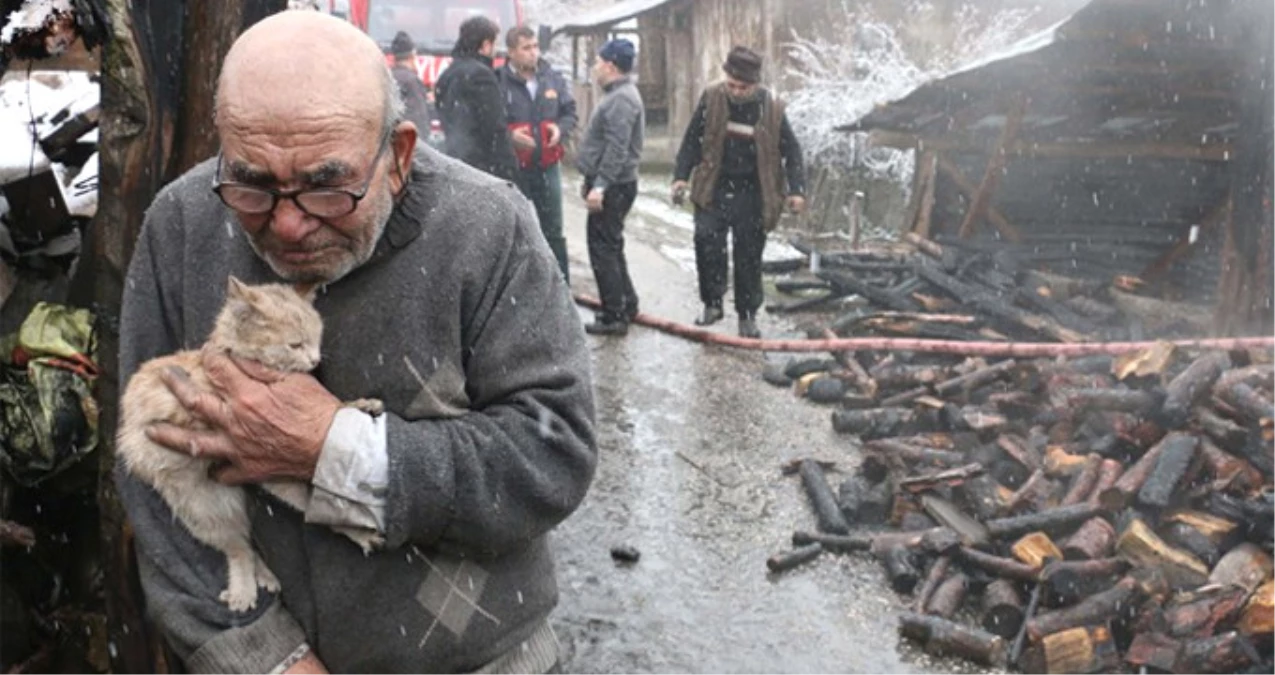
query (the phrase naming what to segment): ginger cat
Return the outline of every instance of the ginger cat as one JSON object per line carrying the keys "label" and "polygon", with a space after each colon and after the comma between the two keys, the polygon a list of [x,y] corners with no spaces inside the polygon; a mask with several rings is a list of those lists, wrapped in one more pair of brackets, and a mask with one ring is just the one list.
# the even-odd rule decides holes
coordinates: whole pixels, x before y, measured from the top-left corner
{"label": "ginger cat", "polygon": [[[117,451],[131,473],[154,488],[168,504],[176,517],[197,540],[227,555],[228,585],[218,598],[236,612],[255,608],[258,585],[272,592],[280,589],[278,579],[252,548],[244,488],[219,484],[208,475],[214,460],[186,455],[151,442],[143,432],[150,423],[165,422],[191,429],[205,428],[186,411],[159,377],[163,370],[176,365],[186,371],[196,387],[212,390],[197,350],[188,350],[150,360],[139,367],[124,391]],[[281,284],[246,285],[231,276],[226,301],[203,348],[217,350],[239,358],[257,361],[270,369],[288,372],[309,372],[319,365],[322,321],[312,304],[315,292]],[[294,508],[304,512],[308,506],[310,486],[298,481],[280,481],[262,486]],[[364,548],[365,553],[384,541],[378,534],[362,530],[335,528]],[[378,416],[381,412],[380,401],[362,400],[347,404]]]}

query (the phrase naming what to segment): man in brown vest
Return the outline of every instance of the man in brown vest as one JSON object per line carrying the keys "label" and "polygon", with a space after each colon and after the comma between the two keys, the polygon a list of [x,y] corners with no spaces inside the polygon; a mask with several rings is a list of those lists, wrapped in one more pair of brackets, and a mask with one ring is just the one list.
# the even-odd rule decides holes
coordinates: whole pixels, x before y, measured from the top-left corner
{"label": "man in brown vest", "polygon": [[804,210],[804,165],[800,147],[784,112],[784,103],[759,84],[763,58],[750,48],[733,47],[724,66],[725,80],[709,87],[701,97],[678,152],[673,187],[674,202],[681,202],[690,179],[691,199],[695,207],[695,248],[700,295],[705,307],[696,325],[711,325],[724,317],[722,300],[727,287],[727,232],[732,233],[733,243],[735,304],[741,337],[761,337],[755,318],[763,302],[761,263],[767,233],[776,226],[785,204],[795,213]]}

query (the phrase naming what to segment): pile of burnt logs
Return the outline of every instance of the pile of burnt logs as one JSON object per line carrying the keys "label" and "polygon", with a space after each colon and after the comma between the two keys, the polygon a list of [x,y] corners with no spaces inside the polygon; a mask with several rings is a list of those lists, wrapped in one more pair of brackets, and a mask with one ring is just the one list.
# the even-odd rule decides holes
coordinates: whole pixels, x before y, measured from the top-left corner
{"label": "pile of burnt logs", "polygon": [[769,381],[788,381],[802,395],[825,390],[837,405],[831,414],[834,430],[860,449],[861,462],[835,492],[828,480],[837,465],[804,458],[785,467],[799,475],[816,515],[818,531],[794,533],[793,548],[767,561],[772,572],[781,572],[827,552],[867,554],[879,560],[894,591],[911,596],[910,611],[900,617],[899,634],[931,653],[963,657],[991,667],[1012,667],[1027,672],[1272,672],[1273,603],[1272,560],[1275,517],[1272,391],[1275,377],[1269,354],[1242,352],[1183,353],[1166,344],[1134,355],[1056,360],[977,360],[929,355],[910,360],[898,352],[871,363],[866,354],[840,354],[834,359],[799,358],[767,369]]}
{"label": "pile of burnt logs", "polygon": [[1162,337],[1194,337],[1207,330],[1206,314],[1179,303],[1162,302],[1154,297],[1159,290],[1139,279],[1121,275],[1104,280],[1076,278],[1038,271],[1006,251],[987,252],[940,245],[910,233],[906,244],[887,249],[821,254],[794,241],[806,258],[765,262],[764,271],[784,276],[775,281],[776,290],[792,297],[768,304],[768,313],[835,312],[827,327],[841,337],[868,336],[969,340],[1017,340],[1066,342],[1139,340],[1152,333]]}

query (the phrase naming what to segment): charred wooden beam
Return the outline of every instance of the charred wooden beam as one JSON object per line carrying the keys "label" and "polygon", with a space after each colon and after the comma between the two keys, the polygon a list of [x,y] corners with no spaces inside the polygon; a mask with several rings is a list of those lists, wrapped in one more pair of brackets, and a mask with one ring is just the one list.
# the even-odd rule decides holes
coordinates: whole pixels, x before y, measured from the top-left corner
{"label": "charred wooden beam", "polygon": [[978,369],[966,374],[946,380],[935,385],[934,390],[936,394],[942,397],[950,397],[960,393],[967,395],[971,392],[1004,376],[1017,366],[1017,361],[1008,359]]}
{"label": "charred wooden beam", "polygon": [[1166,386],[1166,395],[1161,411],[1162,424],[1168,428],[1179,428],[1188,422],[1192,407],[1207,397],[1213,385],[1226,369],[1231,368],[1231,362],[1227,352],[1211,352],[1200,356]]}
{"label": "charred wooden beam", "polygon": [[1099,495],[1100,503],[1110,511],[1118,511],[1128,506],[1156,467],[1160,457],[1167,447],[1189,446],[1193,449],[1198,440],[1194,437],[1177,431],[1166,436],[1142,455],[1139,460],[1126,470],[1111,488],[1105,490]]}
{"label": "charred wooden beam", "polygon": [[958,534],[965,545],[982,545],[990,542],[990,535],[986,527],[980,522],[964,513],[955,504],[934,495],[926,494],[921,496],[921,504],[926,513],[942,526],[947,527]]}
{"label": "charred wooden beam", "polygon": [[1274,572],[1271,555],[1251,543],[1245,542],[1232,549],[1221,558],[1207,578],[1210,583],[1226,586],[1237,586],[1251,593],[1271,578]]}
{"label": "charred wooden beam", "polygon": [[1170,637],[1199,639],[1214,635],[1218,626],[1231,624],[1240,614],[1250,594],[1245,588],[1232,586],[1206,586],[1196,591],[1176,596],[1169,605],[1160,611],[1158,621],[1163,623],[1164,630]]}
{"label": "charred wooden beam", "polygon": [[836,534],[847,534],[849,529],[834,495],[825,478],[823,470],[815,461],[807,459],[802,461],[799,466],[799,472],[806,491],[816,515],[820,531]]}
{"label": "charred wooden beam", "polygon": [[1250,492],[1259,489],[1264,482],[1263,473],[1248,461],[1225,452],[1207,438],[1202,438],[1198,447],[1204,465],[1218,484],[1244,492]]}
{"label": "charred wooden beam", "polygon": [[1240,672],[1261,662],[1262,658],[1254,646],[1246,637],[1235,631],[1232,631],[1201,640],[1188,640],[1183,642],[1183,647],[1173,672],[1181,673],[1229,673]]}
{"label": "charred wooden beam", "polygon": [[951,368],[939,365],[914,365],[893,363],[884,367],[871,369],[869,373],[882,388],[888,389],[915,388],[919,386],[932,385],[950,378]]}
{"label": "charred wooden beam", "polygon": [[1163,634],[1154,632],[1145,632],[1136,635],[1126,653],[1125,661],[1134,666],[1142,667],[1144,672],[1150,669],[1172,673],[1178,661],[1182,646],[1180,641]]}
{"label": "charred wooden beam", "polygon": [[1063,559],[1063,555],[1051,539],[1042,532],[1033,532],[1022,537],[1011,546],[1011,551],[1016,559],[1036,569],[1041,569],[1049,562]]}
{"label": "charred wooden beam", "polygon": [[1013,307],[993,294],[959,280],[931,264],[923,263],[914,266],[917,274],[952,297],[997,319],[1025,328],[1034,333],[1052,339],[1064,342],[1081,342],[1084,336],[1076,332],[1058,325],[1055,321]]}
{"label": "charred wooden beam", "polygon": [[1156,397],[1149,392],[1136,389],[1063,387],[1055,390],[1052,395],[1056,406],[1076,410],[1096,410],[1144,414],[1154,410],[1158,402]]}
{"label": "charred wooden beam", "polygon": [[951,565],[951,555],[940,555],[934,559],[927,570],[926,575],[914,597],[913,607],[914,611],[924,613],[930,597],[947,576]]}
{"label": "charred wooden beam", "polygon": [[972,548],[963,546],[957,550],[956,557],[966,564],[982,569],[998,577],[1020,581],[1033,581],[1037,579],[1039,570],[1032,566],[1013,559],[1000,557]]}
{"label": "charred wooden beam", "polygon": [[910,465],[916,465],[953,468],[965,462],[965,456],[961,453],[913,444],[897,438],[877,439],[865,443],[865,448],[896,458]]}
{"label": "charred wooden beam", "polygon": [[1250,597],[1236,625],[1236,629],[1242,634],[1249,636],[1260,637],[1269,641],[1275,632],[1275,582],[1267,581]]}
{"label": "charred wooden beam", "polygon": [[832,415],[832,424],[835,432],[858,435],[865,441],[914,433],[927,430],[938,430],[938,423],[931,423],[911,409],[893,407],[859,410],[835,410]]}
{"label": "charred wooden beam", "polygon": [[1232,452],[1237,452],[1247,443],[1249,436],[1248,431],[1236,423],[1217,414],[1207,406],[1197,406],[1193,412],[1192,417],[1201,430],[1205,433],[1222,448]]}
{"label": "charred wooden beam", "polygon": [[1170,545],[1185,551],[1200,559],[1206,566],[1211,567],[1219,561],[1219,548],[1207,536],[1194,527],[1183,522],[1171,522],[1161,528],[1161,532],[1164,539]]}
{"label": "charred wooden beam", "polygon": [[1104,558],[1110,555],[1114,548],[1116,537],[1116,533],[1113,527],[1103,518],[1091,518],[1084,523],[1074,534],[1065,541],[1062,550],[1063,555],[1066,560],[1092,560]]}
{"label": "charred wooden beam", "polygon": [[1044,471],[1038,469],[1013,493],[1007,501],[1006,507],[1009,512],[1016,512],[1026,505],[1035,508],[1043,508],[1052,495],[1056,485],[1046,477]]}
{"label": "charred wooden beam", "polygon": [[1033,642],[1038,642],[1045,636],[1069,629],[1103,623],[1113,618],[1134,616],[1138,608],[1134,606],[1134,594],[1137,584],[1133,578],[1126,576],[1109,589],[1091,596],[1072,606],[1037,615],[1027,622],[1027,633]]}
{"label": "charred wooden beam", "polygon": [[854,476],[841,483],[838,492],[839,507],[847,523],[866,524],[880,524],[886,522],[893,508],[894,496],[892,487],[887,480],[873,483],[862,476]]}
{"label": "charred wooden beam", "polygon": [[1006,662],[1006,642],[999,636],[965,626],[943,618],[908,612],[899,616],[899,632],[902,637],[920,643],[927,653],[937,656],[958,656],[991,667],[1004,667]]}
{"label": "charred wooden beam", "polygon": [[1185,484],[1189,472],[1195,462],[1198,440],[1195,436],[1182,435],[1174,438],[1172,442],[1164,444],[1164,448],[1150,473],[1138,492],[1138,500],[1140,504],[1154,508],[1166,508]]}
{"label": "charred wooden beam", "polygon": [[1006,579],[998,579],[988,584],[984,590],[982,604],[982,627],[989,632],[1007,639],[1013,638],[1022,626],[1024,619],[1024,609],[1023,602],[1017,586],[1013,581]]}
{"label": "charred wooden beam", "polygon": [[1100,468],[1099,477],[1087,500],[1084,502],[1096,506],[1100,504],[1100,495],[1115,485],[1124,472],[1124,467],[1119,461],[1112,459],[1104,459]]}
{"label": "charred wooden beam", "polygon": [[1110,629],[1105,622],[1098,622],[1102,625],[1080,626],[1043,636],[1039,643],[1026,653],[1020,666],[1028,673],[1099,673],[1116,672],[1120,663],[1120,653]]}
{"label": "charred wooden beam", "polygon": [[879,557],[891,586],[896,593],[903,594],[911,593],[919,581],[919,574],[914,564],[913,552],[905,546],[895,546],[888,549]]}
{"label": "charred wooden beam", "polygon": [[796,547],[807,547],[812,544],[820,544],[824,550],[839,553],[869,552],[873,545],[874,537],[866,535],[836,535],[795,531],[792,537],[792,544]]}
{"label": "charred wooden beam", "polygon": [[961,572],[954,572],[946,577],[934,591],[925,606],[925,613],[949,619],[962,607],[969,585],[969,578]]}
{"label": "charred wooden beam", "polygon": [[1242,524],[1244,537],[1253,542],[1269,546],[1275,537],[1275,506],[1272,502],[1268,493],[1263,497],[1248,499],[1242,499],[1223,493],[1211,492],[1204,499],[1201,505],[1204,510],[1223,519]]}
{"label": "charred wooden beam", "polygon": [[1194,588],[1200,586],[1208,579],[1208,569],[1199,559],[1187,552],[1171,546],[1154,533],[1140,518],[1134,518],[1121,534],[1117,542],[1116,549],[1119,554],[1140,567],[1159,569],[1173,589]]}
{"label": "charred wooden beam", "polygon": [[771,556],[766,562],[767,568],[773,573],[778,573],[790,570],[800,565],[813,560],[819,556],[823,549],[819,543],[812,543],[796,549]]}
{"label": "charred wooden beam", "polygon": [[909,492],[916,493],[931,490],[942,485],[958,485],[974,476],[981,475],[984,470],[980,464],[974,463],[931,473],[906,477],[898,481],[899,488]]}
{"label": "charred wooden beam", "polygon": [[996,443],[999,448],[1012,458],[1029,470],[1033,471],[1043,468],[1043,459],[1024,439],[1012,434],[1002,434],[997,437]]}
{"label": "charred wooden beam", "polygon": [[815,273],[819,278],[827,282],[839,293],[844,295],[855,294],[862,296],[874,305],[902,312],[919,312],[922,308],[914,301],[906,296],[893,293],[887,290],[873,286],[860,280],[853,275],[842,271],[825,269]]}
{"label": "charred wooden beam", "polygon": [[973,477],[965,482],[958,488],[964,501],[971,510],[974,516],[983,521],[995,518],[1000,515],[1005,506],[1005,500],[1001,495],[1002,488],[995,479],[987,475]]}
{"label": "charred wooden beam", "polygon": [[993,538],[1003,538],[1014,537],[1038,530],[1051,534],[1057,534],[1061,531],[1085,521],[1099,514],[1100,508],[1084,503],[1050,509],[1035,513],[999,519],[987,522],[986,525]]}
{"label": "charred wooden beam", "polygon": [[1275,406],[1270,399],[1259,393],[1257,389],[1243,382],[1239,382],[1224,390],[1222,399],[1236,409],[1248,422],[1256,424],[1275,419]]}
{"label": "charred wooden beam", "polygon": [[1092,560],[1055,562],[1045,566],[1040,575],[1042,585],[1050,597],[1062,604],[1072,604],[1084,598],[1111,587],[1130,567],[1129,562],[1121,558],[1105,558]]}
{"label": "charred wooden beam", "polygon": [[1059,504],[1065,506],[1085,502],[1093,491],[1099,480],[1104,459],[1096,454],[1086,456],[1082,469],[1074,475],[1067,491]]}

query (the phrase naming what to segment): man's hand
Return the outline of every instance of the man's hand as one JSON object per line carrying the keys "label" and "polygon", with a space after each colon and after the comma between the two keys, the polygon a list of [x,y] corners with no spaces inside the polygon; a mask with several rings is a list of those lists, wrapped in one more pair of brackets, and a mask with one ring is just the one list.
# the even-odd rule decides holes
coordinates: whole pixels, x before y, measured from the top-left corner
{"label": "man's hand", "polygon": [[520,128],[511,132],[511,142],[520,149],[535,149],[535,141],[528,130]]}
{"label": "man's hand", "polygon": [[550,135],[547,143],[547,147],[555,147],[560,143],[562,134],[559,126],[555,123],[549,122],[546,127],[549,131]]}
{"label": "man's hand", "polygon": [[680,205],[684,201],[686,193],[689,187],[687,181],[681,180],[676,180],[671,184],[670,197],[673,204]]}
{"label": "man's hand", "polygon": [[284,675],[325,675],[330,672],[312,651],[311,651],[294,664],[284,671]]}
{"label": "man's hand", "polygon": [[174,450],[225,462],[214,474],[215,479],[227,484],[257,483],[279,478],[290,478],[310,482],[332,421],[341,403],[312,376],[298,373],[275,373],[256,364],[240,364],[224,355],[208,350],[203,353],[203,366],[214,388],[212,392],[200,390],[184,371],[174,368],[161,372],[161,378],[185,409],[207,426],[206,430],[194,431],[167,424],[157,424],[147,430],[148,439]]}
{"label": "man's hand", "polygon": [[589,212],[598,213],[603,210],[603,205],[604,191],[599,188],[593,188],[588,193],[586,199],[586,206]]}
{"label": "man's hand", "polygon": [[800,214],[804,212],[806,204],[804,196],[798,195],[793,195],[788,197],[787,202],[788,209],[795,214]]}

